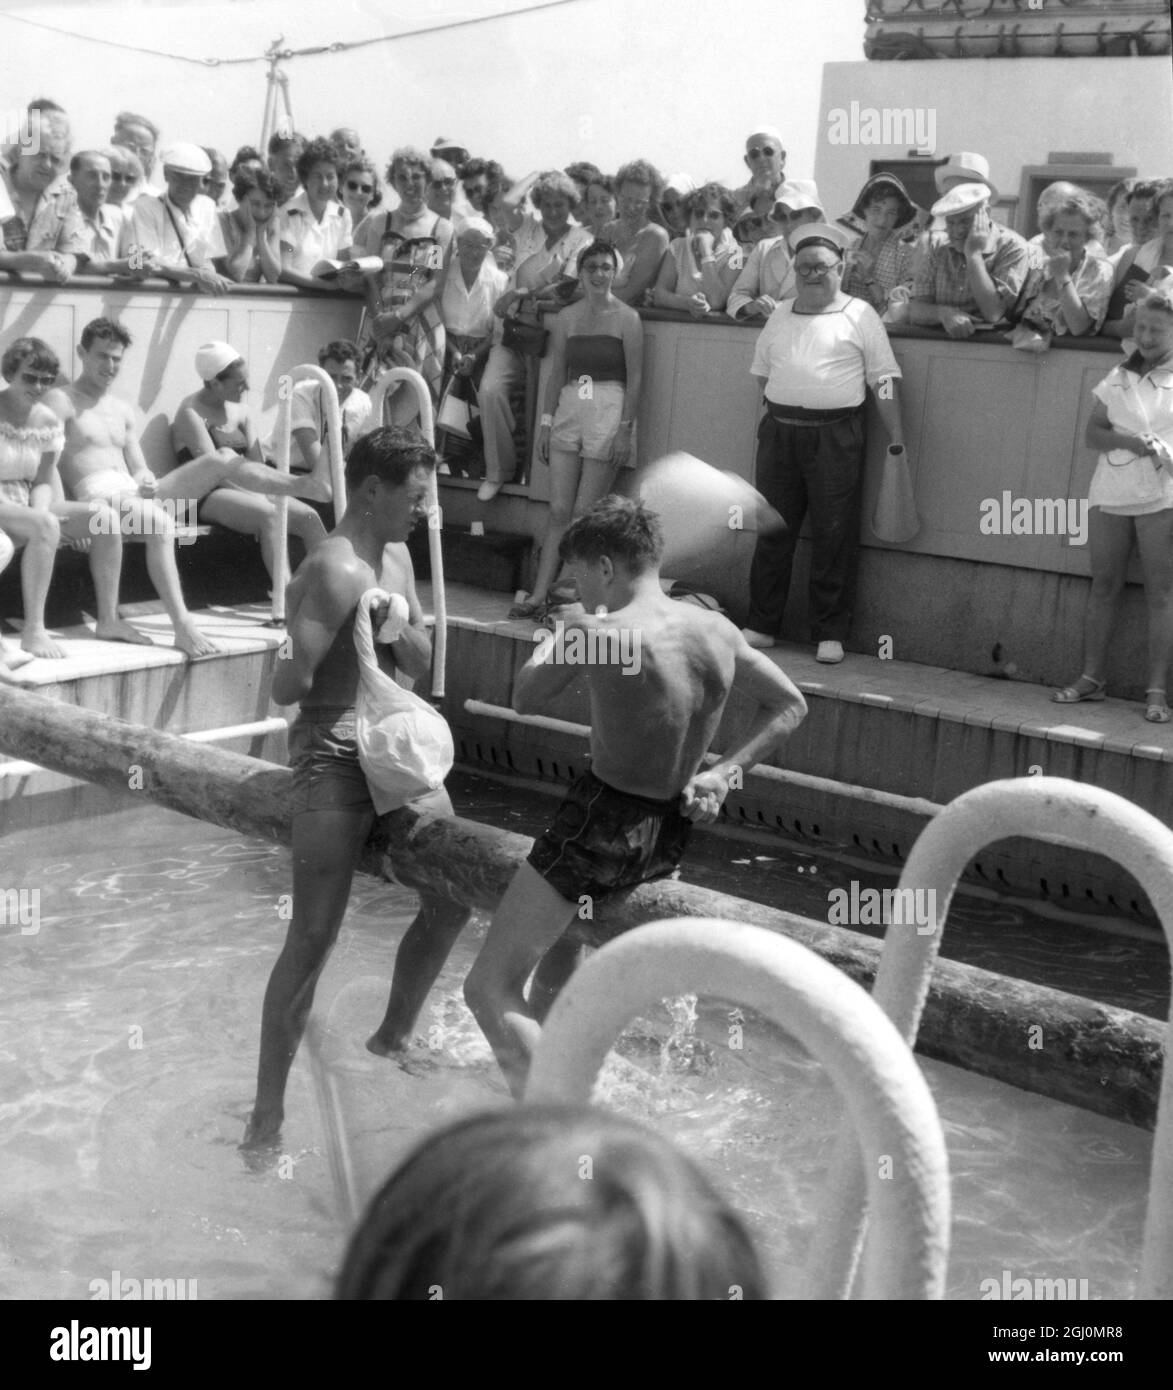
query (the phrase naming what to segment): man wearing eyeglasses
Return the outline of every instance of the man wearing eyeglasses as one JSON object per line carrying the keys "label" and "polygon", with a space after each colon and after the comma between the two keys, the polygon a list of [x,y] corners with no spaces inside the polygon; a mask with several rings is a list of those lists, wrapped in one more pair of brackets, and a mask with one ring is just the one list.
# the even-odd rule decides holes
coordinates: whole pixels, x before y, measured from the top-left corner
{"label": "man wearing eyeglasses", "polygon": [[735,215],[739,214],[751,206],[756,197],[765,194],[773,199],[784,180],[784,168],[786,156],[780,133],[773,126],[766,126],[747,137],[744,161],[750,172],[750,180],[734,191]]}
{"label": "man wearing eyeglasses", "polygon": [[865,448],[864,411],[867,387],[871,389],[891,447],[904,448],[897,380],[901,374],[879,316],[867,302],[842,293],[841,280],[850,239],[838,227],[816,223],[801,227],[789,236],[797,284],[796,298],[780,303],[758,338],[750,371],[763,387],[766,410],[759,425],[755,485],[786,522],[782,530],[759,533],[750,573],[750,610],[744,636],[756,648],[774,647],[786,607],[797,538],[809,511],[811,548],[807,615],[819,662],[842,662],[851,620],[860,530],[860,506]]}

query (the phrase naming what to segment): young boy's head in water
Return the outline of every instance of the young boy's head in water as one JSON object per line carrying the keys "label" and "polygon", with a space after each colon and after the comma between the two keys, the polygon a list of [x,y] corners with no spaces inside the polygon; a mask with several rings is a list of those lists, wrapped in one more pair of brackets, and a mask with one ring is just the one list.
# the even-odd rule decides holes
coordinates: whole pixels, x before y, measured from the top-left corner
{"label": "young boy's head in water", "polygon": [[335,1293],[340,1300],[691,1300],[766,1299],[765,1282],[754,1247],[741,1221],[695,1165],[664,1138],[620,1116],[586,1106],[540,1105],[501,1109],[462,1120],[425,1140],[399,1167],[373,1199],[351,1241]]}

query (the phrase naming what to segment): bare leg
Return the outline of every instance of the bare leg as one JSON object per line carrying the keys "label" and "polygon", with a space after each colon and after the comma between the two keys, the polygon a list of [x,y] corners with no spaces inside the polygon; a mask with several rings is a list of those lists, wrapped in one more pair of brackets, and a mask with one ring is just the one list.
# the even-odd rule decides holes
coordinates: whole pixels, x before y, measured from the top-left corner
{"label": "bare leg", "polygon": [[557,997],[577,968],[583,948],[580,942],[565,935],[549,949],[539,962],[533,976],[527,999],[530,1010],[539,1022],[543,1022]]}
{"label": "bare leg", "polygon": [[[0,637],[0,679],[4,679],[9,673],[34,659],[30,653],[10,647]],[[15,555],[15,546],[8,535],[0,528],[0,574],[8,567]]]}
{"label": "bare leg", "polygon": [[105,502],[57,502],[51,509],[61,520],[61,534],[73,539],[86,539],[90,541],[89,562],[95,588],[97,611],[95,634],[99,639],[141,645],[153,645],[149,636],[140,632],[118,615],[118,604],[123,548],[119,514]]}
{"label": "bare leg", "polygon": [[198,501],[225,484],[232,483],[251,493],[305,497],[318,501],[329,501],[333,495],[329,480],[328,453],[323,449],[318,464],[310,474],[284,474],[262,463],[247,459],[227,449],[203,455],[175,468],[158,480],[157,496]]}
{"label": "bare leg", "polygon": [[1090,509],[1089,534],[1092,583],[1085,620],[1084,662],[1083,673],[1097,681],[1104,680],[1108,648],[1117,623],[1134,531],[1133,525],[1135,518],[1105,513],[1098,507]]}
{"label": "bare leg", "polygon": [[471,916],[469,908],[450,899],[431,895],[421,895],[420,910],[402,939],[397,952],[389,1000],[385,1017],[365,1046],[373,1053],[384,1056],[405,1049],[410,1039],[420,1012],[456,941]]}
{"label": "bare leg", "polygon": [[59,519],[51,513],[15,503],[0,502],[0,527],[5,538],[8,564],[16,546],[24,545],[21,574],[25,624],[22,632],[21,649],[31,657],[61,659],[65,654],[48,635],[45,625],[45,605],[60,537]]}
{"label": "bare leg", "polygon": [[561,539],[573,519],[584,514],[611,489],[616,467],[608,461],[578,457],[567,452],[551,449],[550,484],[551,494],[547,525],[533,598],[546,598],[561,566],[558,550]]}
{"label": "bare leg", "polygon": [[524,999],[523,988],[535,965],[563,934],[575,917],[576,907],[546,882],[529,863],[521,864],[495,914],[485,942],[465,984],[465,1000],[490,1043],[515,1098],[521,1098],[532,1052],[541,1029]]}
{"label": "bare leg", "polygon": [[1173,655],[1173,507],[1163,511],[1135,518],[1139,552],[1144,575],[1145,596],[1148,613],[1148,693],[1161,692],[1161,701],[1149,701],[1150,707],[1164,704],[1170,660]]}
{"label": "bare leg", "polygon": [[[266,568],[271,576],[274,567],[271,538],[274,503],[270,499],[228,488],[220,488],[207,497],[202,506],[202,514],[205,519],[258,539]],[[295,499],[290,499],[288,506],[287,529],[289,533],[298,535],[309,549],[325,537],[326,533],[320,519],[313,510]]]}
{"label": "bare leg", "polygon": [[374,819],[373,811],[328,811],[298,813],[293,821],[294,908],[285,944],[272,972],[264,998],[256,1101],[241,1147],[260,1148],[277,1142],[284,1115],[284,1094],[291,1065],[308,1019],[317,981],[334,944],[347,906],[354,871]]}

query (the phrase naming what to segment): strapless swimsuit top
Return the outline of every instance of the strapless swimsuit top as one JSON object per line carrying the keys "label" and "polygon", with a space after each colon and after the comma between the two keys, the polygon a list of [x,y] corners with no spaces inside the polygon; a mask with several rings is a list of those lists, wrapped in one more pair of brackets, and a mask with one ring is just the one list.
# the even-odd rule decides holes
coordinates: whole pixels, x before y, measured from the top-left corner
{"label": "strapless swimsuit top", "polygon": [[566,359],[568,381],[585,376],[596,382],[611,381],[626,384],[627,379],[625,354],[623,340],[615,336],[599,334],[595,335],[575,335],[567,338]]}

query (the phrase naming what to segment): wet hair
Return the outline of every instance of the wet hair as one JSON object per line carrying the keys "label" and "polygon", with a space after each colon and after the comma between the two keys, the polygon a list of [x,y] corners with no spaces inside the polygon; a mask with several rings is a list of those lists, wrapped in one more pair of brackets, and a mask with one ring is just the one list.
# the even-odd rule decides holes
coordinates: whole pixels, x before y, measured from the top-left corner
{"label": "wet hair", "polygon": [[308,143],[305,137],[296,131],[287,133],[276,131],[270,138],[267,145],[267,155],[272,156],[284,153],[294,149],[303,150]]}
{"label": "wet hair", "polygon": [[279,202],[284,191],[282,183],[270,170],[263,168],[241,167],[234,177],[232,185],[233,195],[238,204],[243,202],[250,192],[256,190],[262,192],[266,198]]}
{"label": "wet hair", "polygon": [[530,198],[534,208],[540,210],[543,198],[565,196],[570,202],[571,212],[578,207],[580,199],[577,185],[568,175],[559,170],[550,170],[542,173],[533,186],[530,192]]}
{"label": "wet hair", "polygon": [[415,1148],[376,1194],[352,1237],[335,1289],[336,1299],[391,1301],[429,1300],[560,1301],[764,1300],[768,1296],[759,1258],[741,1220],[694,1162],[662,1136],[625,1117],[587,1106],[543,1104],[503,1108],[468,1117],[437,1131]]}
{"label": "wet hair", "polygon": [[619,254],[614,244],[608,240],[601,238],[592,241],[577,257],[577,267],[580,273],[585,262],[592,256],[605,255],[610,259],[615,269],[619,269]]}
{"label": "wet hair", "polygon": [[316,137],[307,144],[296,161],[296,168],[299,179],[304,186],[314,166],[328,164],[335,170],[336,176],[340,173],[344,160],[336,145],[324,137]]}
{"label": "wet hair", "polygon": [[564,534],[559,547],[560,558],[565,561],[576,559],[591,561],[606,556],[624,563],[631,573],[638,574],[658,565],[662,556],[664,540],[658,516],[638,500],[609,495],[603,498],[581,517],[574,521]]}
{"label": "wet hair", "polygon": [[351,340],[333,340],[322,347],[318,352],[318,362],[320,366],[328,360],[334,360],[340,362],[353,361],[358,362],[359,356],[356,344]]}
{"label": "wet hair", "polygon": [[[1083,218],[1087,226],[1089,236],[1099,236],[1108,215],[1108,210],[1103,201],[1086,190],[1074,185],[1063,183],[1043,190],[1038,203],[1038,217],[1041,230],[1045,232],[1051,230],[1056,219],[1062,215],[1078,215]],[[1053,194],[1052,189],[1059,190]]]}
{"label": "wet hair", "polygon": [[130,348],[132,341],[131,335],[121,323],[108,317],[101,317],[90,321],[85,325],[81,333],[80,346],[87,351],[96,340],[117,342],[124,348]]}
{"label": "wet hair", "polygon": [[344,166],[340,167],[339,176],[340,186],[353,172],[360,172],[370,179],[373,191],[367,198],[367,211],[381,205],[383,195],[381,181],[373,163],[366,155],[356,157],[349,157]]}
{"label": "wet hair", "polygon": [[649,186],[652,205],[657,203],[664,184],[663,177],[657,168],[646,160],[638,159],[629,162],[620,167],[614,178],[615,190],[617,194],[625,182],[632,182]]}
{"label": "wet hair", "polygon": [[49,345],[39,338],[26,336],[15,340],[5,351],[0,359],[0,372],[6,381],[12,381],[18,371],[26,365],[45,373],[52,372],[56,375],[60,372],[60,360]]}
{"label": "wet hair", "polygon": [[403,146],[394,150],[386,170],[387,180],[393,184],[399,171],[410,168],[420,168],[428,181],[431,177],[432,156],[413,146]]}
{"label": "wet hair", "polygon": [[259,150],[249,144],[238,148],[229,167],[230,176],[235,176],[237,170],[243,165],[250,162],[255,162],[264,165],[265,161]]}
{"label": "wet hair", "polygon": [[402,486],[417,469],[433,472],[437,461],[435,452],[416,427],[381,427],[359,438],[346,461],[345,478],[348,489],[357,489],[367,477],[373,475],[389,486]]}
{"label": "wet hair", "polygon": [[123,110],[116,115],[114,123],[114,129],[115,133],[129,125],[139,125],[147,129],[157,144],[160,136],[160,128],[149,119],[143,115]]}
{"label": "wet hair", "polygon": [[731,224],[735,216],[735,205],[733,195],[727,187],[717,182],[711,182],[703,185],[687,195],[683,200],[682,209],[689,218],[695,213],[704,211],[710,202],[717,202],[727,224]]}

